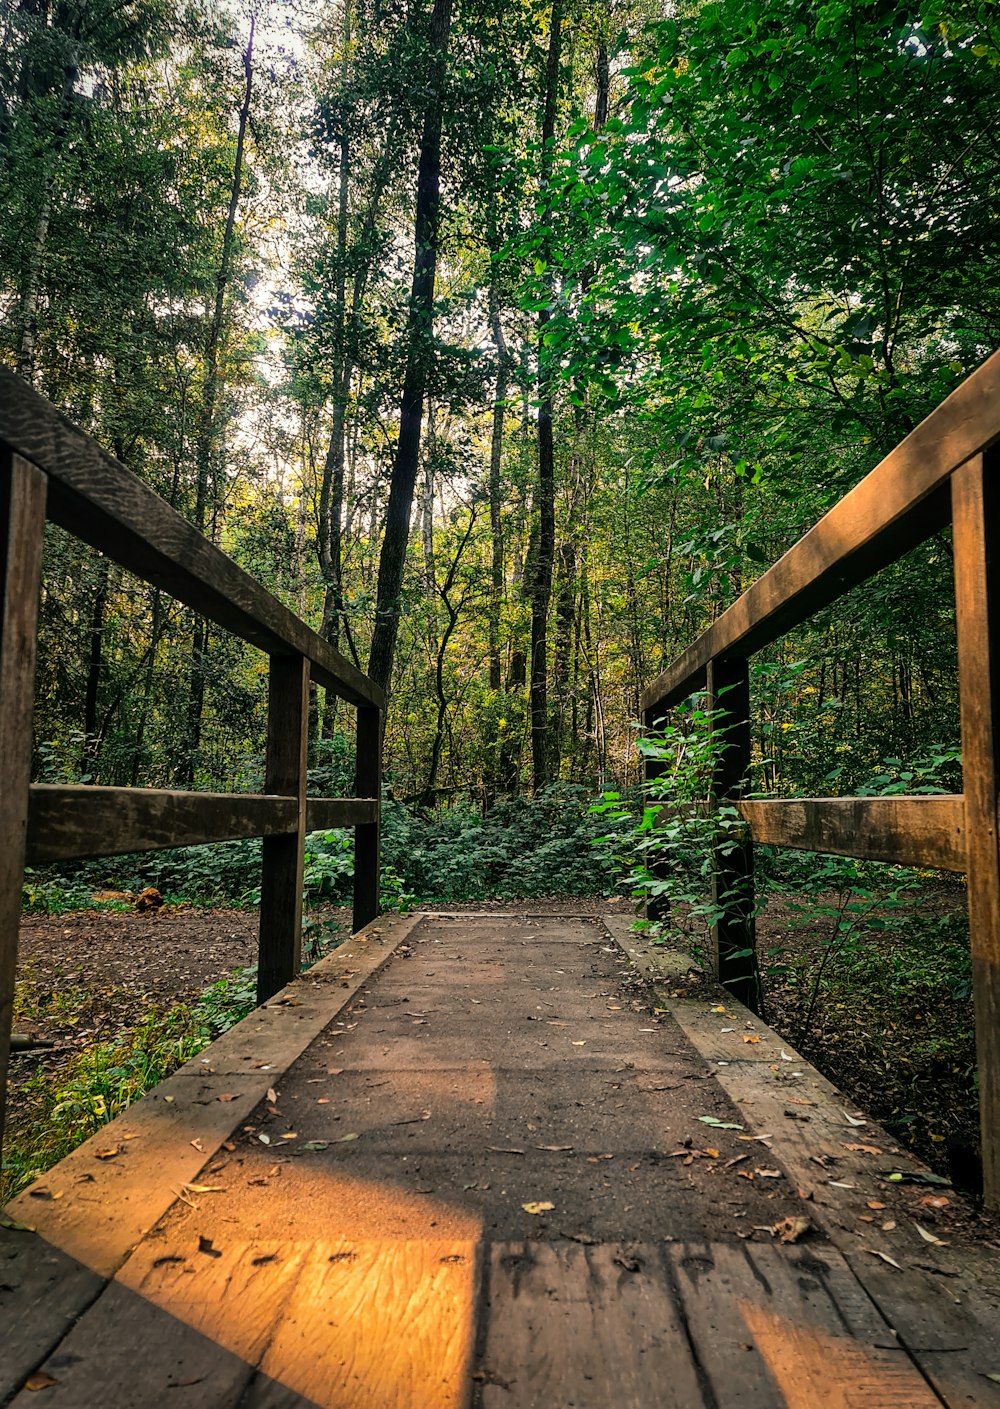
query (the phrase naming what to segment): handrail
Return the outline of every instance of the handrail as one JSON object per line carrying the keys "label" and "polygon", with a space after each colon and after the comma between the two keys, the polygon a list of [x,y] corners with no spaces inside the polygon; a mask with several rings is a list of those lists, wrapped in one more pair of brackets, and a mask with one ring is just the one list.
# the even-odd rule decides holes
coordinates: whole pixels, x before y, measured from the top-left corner
{"label": "handrail", "polygon": [[[0,837],[0,1139],[2,1130],[24,864],[247,838],[263,838],[257,999],[262,1003],[292,978],[300,967],[304,840],[307,831],[330,827],[355,828],[353,924],[359,930],[378,914],[382,718],[385,693],[125,467],[8,369],[0,368]],[[32,712],[43,533],[48,518],[115,562],[270,655],[264,788],[258,795],[137,788],[31,785]],[[307,798],[309,688],[311,679],[357,707],[355,798]]]}
{"label": "handrail", "polygon": [[[642,723],[649,733],[662,726],[670,709],[698,690],[707,690],[709,715],[725,740],[715,770],[713,798],[734,804],[748,826],[744,844],[720,846],[715,865],[719,919],[711,938],[719,980],[754,1007],[760,993],[756,962],[744,956],[754,951],[753,841],[966,872],[972,954],[985,1199],[990,1206],[1000,1206],[1000,685],[1000,353],[996,352],[711,625],[646,688],[641,697]],[[749,658],[950,523],[953,529],[964,792],[962,796],[748,800],[751,755]],[[656,763],[649,763],[646,777],[655,777]]]}

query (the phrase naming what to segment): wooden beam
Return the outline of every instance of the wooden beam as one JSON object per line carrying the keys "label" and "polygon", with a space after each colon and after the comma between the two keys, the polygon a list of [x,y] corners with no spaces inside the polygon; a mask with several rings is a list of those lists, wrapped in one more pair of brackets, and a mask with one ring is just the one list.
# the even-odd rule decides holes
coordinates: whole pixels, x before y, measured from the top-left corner
{"label": "wooden beam", "polygon": [[84,786],[33,785],[30,790],[28,832],[28,863],[36,866],[68,859],[149,851],[294,832],[297,824],[297,799],[288,796],[191,792],[149,789]]}
{"label": "wooden beam", "polygon": [[26,844],[38,606],[46,495],[46,476],[34,466],[0,447],[0,839],[0,1089],[0,1141],[2,1145],[7,1073]]}
{"label": "wooden beam", "polygon": [[[720,915],[711,930],[712,957],[718,981],[755,1013],[761,1012],[761,987],[756,955],[754,907],[753,840],[737,826],[738,836],[726,835],[715,851],[712,881],[713,901]],[[713,712],[712,729],[721,746],[714,768],[712,796],[715,805],[737,803],[747,788],[751,754],[749,668],[746,659],[713,660],[708,667],[708,709]]]}
{"label": "wooden beam", "polygon": [[748,655],[769,644],[946,525],[949,517],[948,478],[952,471],[1000,437],[1000,353],[995,353],[778,561],[642,693],[641,710],[661,713],[703,686],[705,669],[710,660],[729,654]]}
{"label": "wooden beam", "polygon": [[[659,759],[644,757],[643,764],[645,799],[647,805],[655,801],[664,804],[656,785],[658,779],[664,774],[664,765]],[[671,908],[669,894],[648,895],[645,904],[645,918],[654,923],[663,923],[670,919]],[[649,871],[656,882],[665,883],[670,873],[669,867],[654,859],[649,862]],[[643,716],[643,731],[648,736],[654,734],[666,721],[649,714]],[[665,808],[659,815],[665,815]]]}
{"label": "wooden beam", "polygon": [[273,654],[303,654],[312,662],[315,681],[356,705],[385,705],[383,692],[164,501],[10,370],[0,368],[0,441],[38,466],[50,476],[48,517],[137,575],[244,639]]}
{"label": "wooden beam", "polygon": [[[355,857],[352,930],[356,933],[379,914],[380,888],[380,804],[374,821],[357,827],[355,835]],[[355,789],[359,796],[380,799],[381,790],[382,724],[383,717],[379,709],[358,709],[357,717]]]}
{"label": "wooden beam", "polygon": [[373,798],[353,798],[319,799],[308,798],[306,804],[306,831],[310,832],[370,825],[378,819],[378,800]]}
{"label": "wooden beam", "polygon": [[301,941],[308,737],[310,663],[303,657],[272,656],[270,663],[265,787],[272,792],[294,795],[295,827],[288,835],[265,837],[263,845],[257,997],[262,1004],[297,975],[301,966]]}
{"label": "wooden beam", "polygon": [[888,797],[851,797],[740,802],[739,809],[757,842],[783,847],[962,872],[966,869],[965,799],[960,795]]}
{"label": "wooden beam", "polygon": [[990,1208],[1000,1207],[1000,501],[1000,455],[977,456],[954,475],[952,482],[957,631],[967,850],[967,882],[979,1082],[984,1198]]}

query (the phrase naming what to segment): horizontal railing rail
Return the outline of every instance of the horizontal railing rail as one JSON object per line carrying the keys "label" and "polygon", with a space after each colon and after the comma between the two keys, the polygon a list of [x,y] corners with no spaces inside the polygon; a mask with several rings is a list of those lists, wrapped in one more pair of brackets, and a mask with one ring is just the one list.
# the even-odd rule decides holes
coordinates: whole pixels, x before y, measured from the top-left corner
{"label": "horizontal railing rail", "polygon": [[[386,701],[382,690],[138,478],[9,370],[0,368],[0,590],[3,596],[0,641],[0,876],[0,1139],[2,1134],[24,865],[261,837],[262,843],[258,1000],[264,1002],[300,969],[304,843],[308,831],[353,827],[355,835],[353,923],[358,930],[378,913],[382,715]],[[264,789],[258,794],[31,784],[32,715],[43,534],[48,519],[116,563],[270,656]],[[354,798],[307,798],[309,688],[313,681],[358,709]]]}
{"label": "horizontal railing rail", "polygon": [[[710,801],[733,803],[747,824],[747,839],[720,846],[713,868],[718,922],[712,930],[712,954],[720,981],[754,1007],[760,997],[754,938],[753,842],[966,873],[969,908],[985,1197],[992,1206],[1000,1203],[1000,450],[1000,356],[997,352],[978,369],[654,680],[640,696],[644,729],[654,735],[674,708],[694,692],[705,691],[711,726],[722,734]],[[950,524],[953,535],[963,770],[962,795],[769,799],[748,798],[751,754],[749,658]],[[651,759],[646,774],[651,783],[659,766]]]}

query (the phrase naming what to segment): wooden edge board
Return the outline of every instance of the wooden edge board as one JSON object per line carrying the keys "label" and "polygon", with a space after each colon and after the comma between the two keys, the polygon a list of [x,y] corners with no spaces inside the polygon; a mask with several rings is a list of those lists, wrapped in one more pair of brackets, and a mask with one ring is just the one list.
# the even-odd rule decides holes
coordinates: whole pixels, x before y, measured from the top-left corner
{"label": "wooden edge board", "polygon": [[[1000,1331],[1000,1260],[991,1248],[943,1234],[940,1245],[929,1244],[918,1232],[920,1188],[888,1182],[879,1173],[892,1170],[919,1177],[930,1173],[915,1156],[899,1150],[891,1136],[869,1117],[852,1106],[840,1090],[794,1050],[782,1036],[722,989],[716,1002],[676,996],[676,982],[664,985],[662,968],[667,948],[654,947],[632,929],[627,917],[604,916],[607,933],[652,983],[661,1009],[668,1012],[712,1070],[721,1087],[737,1107],[746,1132],[769,1147],[769,1158],[782,1165],[793,1184],[807,1194],[801,1210],[847,1258],[854,1273],[898,1332],[900,1340],[947,1405],[967,1404],[967,1375],[956,1355],[925,1352],[919,1335],[904,1336],[906,1307],[938,1301],[943,1284],[952,1303],[961,1305],[968,1336],[995,1345]],[[676,973],[685,957],[675,953],[670,961]]]}
{"label": "wooden edge board", "polygon": [[930,507],[924,501],[943,488],[952,472],[1000,436],[1000,354],[994,353],[860,482],[648,686],[639,700],[643,713],[667,710],[695,690],[708,661],[727,654],[747,655],[761,648],[901,555],[948,522],[948,506],[943,497]]}
{"label": "wooden edge board", "polygon": [[355,704],[385,707],[384,692],[161,498],[10,369],[0,368],[0,440],[49,475],[49,518],[136,574],[239,636],[272,653],[299,653],[311,660],[315,681]]}
{"label": "wooden edge board", "polygon": [[836,854],[962,872],[966,870],[965,803],[963,795],[932,795],[924,796],[811,798],[738,802],[737,809],[747,823],[756,842],[816,852]]}
{"label": "wooden edge board", "polygon": [[375,798],[342,798],[328,799],[306,798],[306,832],[338,828],[348,828],[372,823],[378,819],[379,800]]}
{"label": "wooden edge board", "polygon": [[297,979],[148,1093],[7,1204],[5,1216],[30,1228],[32,1233],[101,1276],[112,1277],[129,1252],[163,1216],[183,1190],[298,1057],[420,924],[420,915],[381,917]]}

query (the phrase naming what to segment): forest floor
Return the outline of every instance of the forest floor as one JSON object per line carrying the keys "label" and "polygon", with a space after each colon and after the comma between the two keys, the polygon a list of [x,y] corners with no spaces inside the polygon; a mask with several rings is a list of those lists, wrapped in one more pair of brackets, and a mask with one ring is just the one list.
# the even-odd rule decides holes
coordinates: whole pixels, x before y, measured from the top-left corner
{"label": "forest floor", "polygon": [[[129,1095],[129,1086],[160,1079],[189,1054],[196,1037],[191,1013],[207,988],[251,965],[256,953],[257,913],[249,911],[171,907],[145,914],[86,910],[57,915],[27,915],[22,924],[15,1029],[56,1043],[53,1048],[13,1057],[8,1102],[8,1167],[0,1198],[13,1192],[28,1175],[63,1155]],[[963,1180],[978,1133],[971,1000],[954,986],[954,975],[941,961],[942,945],[927,942],[927,920],[949,915],[963,899],[957,888],[930,884],[882,929],[829,946],[835,923],[830,915],[799,916],[787,898],[771,900],[757,923],[760,953],[773,972],[766,984],[767,1019],[851,1098],[938,1171]],[[421,908],[437,913],[513,910],[523,915],[629,913],[633,907],[627,899],[562,897],[509,902],[429,903]],[[328,908],[311,914],[313,933],[346,935],[350,912]],[[152,1034],[157,1051],[155,1071],[140,1053]],[[815,980],[824,959],[823,981],[814,1010],[807,1020]],[[918,912],[925,924],[915,951],[913,918]]]}

